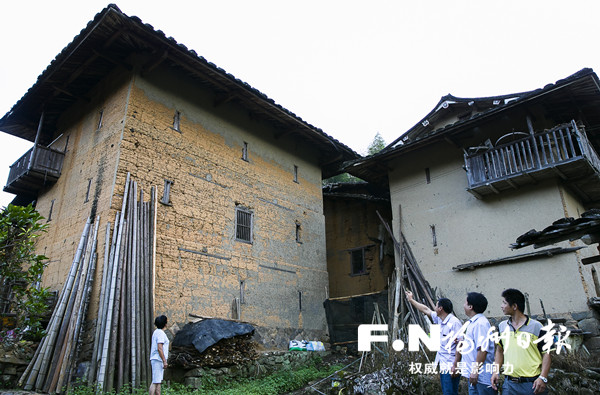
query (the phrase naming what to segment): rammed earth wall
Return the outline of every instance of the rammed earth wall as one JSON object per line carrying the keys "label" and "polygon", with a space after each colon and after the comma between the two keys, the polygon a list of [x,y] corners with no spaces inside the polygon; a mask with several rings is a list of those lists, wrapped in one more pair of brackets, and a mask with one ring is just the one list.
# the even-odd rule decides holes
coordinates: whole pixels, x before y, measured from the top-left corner
{"label": "rammed earth wall", "polygon": [[[155,288],[155,312],[168,315],[170,323],[186,324],[189,313],[225,318],[237,318],[280,332],[281,345],[286,331],[304,331],[321,340],[326,331],[323,303],[328,283],[325,250],[325,228],[321,187],[321,171],[314,148],[304,141],[282,133],[232,102],[220,101],[205,87],[159,67],[148,76],[122,73],[111,74],[90,93],[92,100],[75,105],[62,116],[55,147],[67,147],[62,175],[56,184],[40,194],[36,208],[49,219],[50,230],[39,239],[38,251],[51,259],[43,280],[45,286],[60,290],[70,267],[86,220],[89,215],[100,215],[98,246],[98,265],[88,319],[96,318],[104,255],[104,231],[107,221],[113,222],[116,211],[120,210],[127,172],[149,196],[151,186],[157,186],[159,201],[165,195],[165,179],[171,184],[167,203],[158,205],[156,231]],[[252,212],[252,243],[236,241],[236,206]],[[174,122],[176,112],[179,118],[178,127]],[[248,157],[242,158],[244,147]]]}
{"label": "rammed earth wall", "polygon": [[[157,219],[155,311],[167,314],[172,322],[185,323],[189,313],[228,318],[233,316],[232,306],[236,297],[240,302],[241,319],[268,327],[299,328],[325,331],[323,306],[327,280],[320,170],[309,146],[282,138],[276,141],[273,129],[232,105],[225,104],[215,108],[209,91],[159,70],[154,78],[144,79],[137,77],[129,99],[128,112],[116,185],[121,186],[128,170],[143,186],[158,185],[160,199],[166,179],[172,183],[168,204],[159,205]],[[252,243],[236,241],[235,221],[236,206],[253,212]],[[179,130],[173,129],[175,112],[180,116]],[[242,159],[244,146],[247,151],[247,160]],[[299,176],[294,181],[294,168]]]}

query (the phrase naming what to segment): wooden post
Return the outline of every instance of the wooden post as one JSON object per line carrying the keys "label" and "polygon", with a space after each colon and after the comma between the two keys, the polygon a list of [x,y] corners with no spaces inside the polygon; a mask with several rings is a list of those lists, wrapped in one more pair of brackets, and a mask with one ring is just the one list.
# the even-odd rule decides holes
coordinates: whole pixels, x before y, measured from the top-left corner
{"label": "wooden post", "polygon": [[535,133],[532,125],[532,121],[530,116],[528,115],[526,119],[529,132],[531,136],[531,140],[533,141],[533,149],[535,156],[536,161],[538,168],[541,168],[541,162],[536,140],[535,137]]}
{"label": "wooden post", "polygon": [[42,111],[39,122],[38,127],[36,134],[28,166],[28,169],[31,169],[34,161],[38,143],[39,143],[39,139],[41,132],[43,124],[45,112],[43,111]]}
{"label": "wooden post", "polygon": [[599,281],[597,272],[594,266],[593,265],[591,270],[592,272],[592,276],[595,288],[597,298],[598,297],[600,297],[600,283]]}

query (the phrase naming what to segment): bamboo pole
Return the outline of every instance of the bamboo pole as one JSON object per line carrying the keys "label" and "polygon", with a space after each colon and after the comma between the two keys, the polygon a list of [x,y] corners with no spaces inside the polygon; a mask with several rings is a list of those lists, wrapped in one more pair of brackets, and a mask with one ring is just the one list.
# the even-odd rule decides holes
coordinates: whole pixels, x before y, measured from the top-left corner
{"label": "bamboo pole", "polygon": [[[72,387],[72,379],[78,356],[80,356],[85,330],[84,330],[83,322],[79,325],[79,330],[76,332],[77,336],[75,346],[72,352],[70,366],[68,371],[67,380],[67,388],[66,392],[70,394]],[[88,281],[90,282],[87,288],[87,294],[85,297],[85,307],[82,316],[82,321],[87,316],[87,312],[89,307],[89,302],[94,279],[93,278],[95,272],[98,256],[96,252],[92,258],[91,267],[92,265],[92,273]]]}
{"label": "bamboo pole", "polygon": [[[152,187],[151,194],[151,206],[152,218],[150,223],[151,225],[151,249],[151,257],[152,261],[150,266],[151,270],[150,276],[152,285],[151,290],[149,294],[150,298],[150,304],[151,308],[150,317],[154,317],[155,313],[155,306],[154,304],[155,300],[154,296],[155,288],[155,274],[156,270],[155,266],[156,260],[156,245],[157,241],[156,234],[157,206],[157,192],[156,187]],[[152,327],[148,327],[150,338],[152,334]]]}
{"label": "bamboo pole", "polygon": [[118,256],[120,251],[120,247],[119,245],[122,239],[122,232],[124,220],[124,214],[126,205],[128,190],[128,184],[131,175],[127,172],[125,188],[122,205],[121,216],[119,223],[119,235],[117,239],[117,245],[115,249],[115,266],[111,280],[111,293],[109,296],[109,302],[107,311],[110,316],[107,316],[107,321],[106,325],[102,350],[102,355],[97,383],[100,391],[104,390],[104,386],[106,379],[106,367],[108,360],[109,349],[111,331],[112,319],[111,313],[114,308],[114,304],[117,275],[119,271],[117,262],[119,261]]}
{"label": "bamboo pole", "polygon": [[138,327],[139,335],[138,351],[139,359],[139,381],[141,385],[146,383],[146,374],[145,353],[146,349],[145,334],[146,319],[145,310],[146,295],[144,291],[145,271],[146,266],[145,255],[145,231],[146,211],[145,213],[146,204],[144,201],[144,192],[142,188],[140,188],[140,196],[138,209],[139,215],[138,231],[140,236],[140,241],[138,245],[139,267],[139,275],[137,284],[139,295],[139,323]]}
{"label": "bamboo pole", "polygon": [[118,340],[115,340],[116,345],[115,362],[114,370],[116,374],[116,390],[119,391],[127,380],[126,363],[128,347],[126,343],[128,322],[128,309],[130,305],[129,296],[130,289],[127,285],[127,280],[129,276],[129,266],[130,262],[129,253],[131,238],[130,228],[131,224],[130,205],[128,201],[127,216],[127,222],[123,255],[122,273],[120,285],[120,304],[118,316]]}
{"label": "bamboo pole", "polygon": [[81,279],[81,272],[87,253],[90,229],[88,229],[83,247],[79,256],[79,261],[72,263],[75,267],[73,279],[69,293],[65,295],[65,307],[61,316],[61,323],[60,328],[57,328],[57,334],[54,340],[47,350],[47,356],[52,355],[52,359],[49,359],[45,369],[43,364],[36,381],[36,389],[39,391],[48,392],[51,384],[58,369],[60,368],[63,354],[55,350],[64,350],[64,343],[71,326],[71,322],[70,318],[75,304],[75,300]]}
{"label": "bamboo pole", "polygon": [[[102,346],[104,343],[104,337],[106,328],[107,318],[109,313],[108,306],[110,295],[111,280],[112,278],[115,265],[114,261],[115,249],[117,242],[118,227],[120,215],[118,210],[115,215],[115,219],[112,234],[112,243],[110,243],[110,252],[108,256],[108,269],[104,287],[106,287],[104,298],[102,302],[103,306],[104,306],[102,316],[99,317],[100,329],[98,339],[95,345],[96,355],[92,362],[92,366],[89,372],[88,381],[89,383],[93,383],[97,377],[99,364],[102,356]],[[107,238],[106,243],[110,242]]]}
{"label": "bamboo pole", "polygon": [[68,324],[63,336],[59,357],[54,359],[48,377],[44,386],[44,392],[61,392],[65,383],[65,376],[70,367],[74,338],[76,333],[82,305],[82,299],[87,283],[89,271],[89,266],[92,259],[94,240],[97,234],[98,224],[97,220],[91,235],[92,236],[88,238],[84,252],[84,258],[81,264],[78,272],[77,285],[71,295],[65,318]]}
{"label": "bamboo pole", "polygon": [[137,368],[138,333],[137,322],[138,310],[137,301],[138,290],[137,279],[137,251],[138,245],[137,241],[138,233],[138,228],[137,189],[137,183],[133,181],[133,198],[131,203],[132,223],[131,264],[130,262],[131,273],[130,283],[131,291],[131,344],[131,380],[132,388],[136,388],[139,382],[139,378]]}
{"label": "bamboo pole", "polygon": [[40,358],[36,359],[35,363],[31,369],[31,373],[24,388],[26,390],[32,390],[37,380],[38,376],[44,377],[48,366],[50,355],[47,350],[52,348],[57,336],[59,327],[62,322],[62,318],[66,306],[66,302],[72,286],[81,254],[84,247],[87,235],[90,227],[91,219],[88,218],[75,256],[69,273],[53,315],[56,319],[52,320],[41,351],[40,352]]}
{"label": "bamboo pole", "polygon": [[[122,278],[124,274],[125,266],[125,253],[127,233],[125,230],[123,233],[123,239],[120,246],[120,253],[119,264],[117,272],[117,277],[115,293],[114,307],[112,311],[112,321],[114,324],[110,329],[110,336],[113,340],[111,343],[111,347],[109,351],[108,358],[109,363],[106,378],[106,383],[105,392],[109,392],[113,389],[115,370],[117,363],[116,359],[117,343],[117,339],[119,327],[119,319],[121,311],[120,306],[122,295]],[[126,229],[127,220],[123,225]]]}
{"label": "bamboo pole", "polygon": [[97,361],[102,323],[104,321],[105,297],[107,294],[106,290],[108,277],[110,276],[109,265],[109,261],[111,245],[110,243],[111,235],[111,223],[107,221],[104,241],[105,245],[103,260],[103,268],[99,299],[99,304],[95,327],[94,343],[92,357],[87,379],[90,385],[92,381],[97,367]]}
{"label": "bamboo pole", "polygon": [[71,379],[71,374],[76,361],[76,352],[81,348],[81,340],[83,329],[83,325],[89,304],[89,299],[94,279],[97,256],[97,240],[100,217],[97,215],[93,233],[91,237],[92,241],[89,252],[89,258],[84,281],[78,301],[80,302],[76,317],[74,330],[71,338],[70,351],[68,358],[61,371],[58,389],[62,390],[65,385],[68,391]]}

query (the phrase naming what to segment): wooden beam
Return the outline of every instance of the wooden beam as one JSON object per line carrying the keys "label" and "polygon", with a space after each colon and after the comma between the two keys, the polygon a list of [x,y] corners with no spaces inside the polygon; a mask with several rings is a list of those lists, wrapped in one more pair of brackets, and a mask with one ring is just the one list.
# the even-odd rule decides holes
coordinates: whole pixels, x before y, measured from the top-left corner
{"label": "wooden beam", "polygon": [[86,97],[81,96],[68,91],[68,90],[65,89],[57,86],[56,85],[52,85],[52,87],[54,90],[67,95],[76,99],[80,99],[85,101],[89,103],[90,101],[90,99]]}
{"label": "wooden beam", "polygon": [[564,180],[567,180],[567,177],[556,167],[552,167],[551,169]]}
{"label": "wooden beam", "polygon": [[517,189],[518,189],[518,187],[512,180],[508,179],[506,179],[507,182],[512,188]]}
{"label": "wooden beam", "polygon": [[143,66],[142,67],[142,72],[145,73],[149,73],[151,72],[157,67],[166,59],[167,59],[168,55],[169,54],[167,50],[164,50],[161,56],[156,59],[153,60],[148,62]]}
{"label": "wooden beam", "polygon": [[600,255],[590,257],[582,259],[582,263],[583,265],[587,265],[595,263],[600,262]]}
{"label": "wooden beam", "polygon": [[213,103],[213,107],[218,107],[223,105],[231,101],[237,97],[236,95],[230,92],[226,92],[228,93],[217,93],[215,99]]}
{"label": "wooden beam", "polygon": [[559,247],[551,248],[546,250],[538,251],[506,257],[499,258],[483,261],[474,262],[456,266],[452,268],[454,271],[473,270],[478,267],[509,263],[540,258],[547,257],[570,252],[573,252],[586,247],[580,246],[576,247],[563,248]]}
{"label": "wooden beam", "polygon": [[457,148],[463,148],[448,136],[444,136],[444,140],[451,144],[452,145]]}
{"label": "wooden beam", "polygon": [[482,200],[483,198],[483,196],[474,190],[472,189],[468,189],[466,190],[479,200]]}

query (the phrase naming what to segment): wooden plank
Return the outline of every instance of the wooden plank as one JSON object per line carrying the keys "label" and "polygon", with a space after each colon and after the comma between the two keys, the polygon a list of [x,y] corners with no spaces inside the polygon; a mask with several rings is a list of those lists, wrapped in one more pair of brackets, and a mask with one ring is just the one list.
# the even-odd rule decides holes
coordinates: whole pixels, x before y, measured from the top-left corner
{"label": "wooden plank", "polygon": [[[532,163],[528,164],[528,169],[531,169],[535,167],[537,162],[538,163],[539,163],[539,159],[536,161],[532,152],[531,144],[530,143],[530,139],[527,139],[525,142],[526,147],[527,145],[527,150],[529,154],[529,157]],[[532,139],[535,147],[535,138]]]}
{"label": "wooden plank", "polygon": [[546,150],[549,146],[549,137],[546,135],[545,134],[546,139],[547,137],[548,143],[545,143],[544,140],[544,135],[540,135],[539,137],[540,143],[540,148],[542,152],[543,156],[543,165],[547,165],[548,163],[548,158],[546,154]]}
{"label": "wooden plank", "polygon": [[582,246],[577,247],[572,247],[566,248],[556,247],[545,250],[511,256],[483,261],[474,262],[456,266],[452,268],[454,271],[472,270],[478,267],[515,262],[538,258],[549,257],[565,253],[573,252],[586,247]]}
{"label": "wooden plank", "polygon": [[578,156],[578,155],[572,140],[572,135],[573,131],[569,129],[567,129],[567,137],[569,144],[570,149],[572,153],[572,157],[574,157]]}
{"label": "wooden plank", "polygon": [[590,257],[582,259],[582,263],[583,265],[587,265],[595,263],[600,262],[600,255]]}

